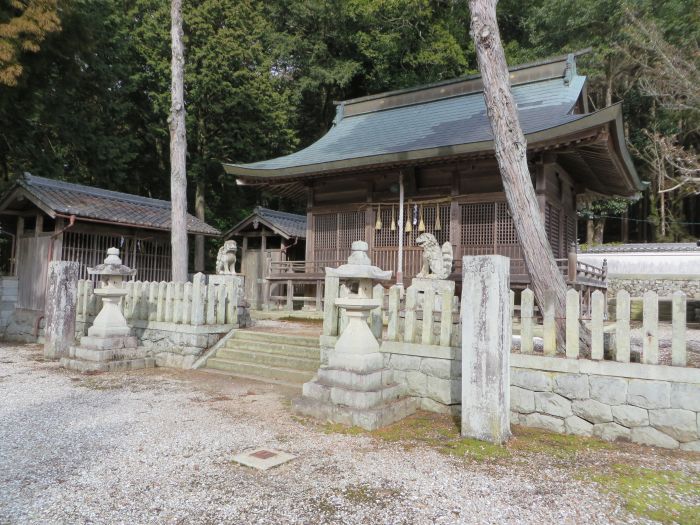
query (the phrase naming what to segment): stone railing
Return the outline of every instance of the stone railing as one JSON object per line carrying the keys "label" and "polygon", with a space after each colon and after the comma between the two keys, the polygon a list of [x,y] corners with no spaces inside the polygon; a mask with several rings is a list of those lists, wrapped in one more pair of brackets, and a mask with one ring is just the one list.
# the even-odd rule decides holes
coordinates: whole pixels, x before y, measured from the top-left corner
{"label": "stone railing", "polygon": [[[234,275],[220,284],[206,284],[206,275],[199,273],[194,275],[192,282],[183,283],[169,282],[150,282],[132,281],[125,284],[128,293],[122,302],[122,310],[127,320],[161,322],[196,326],[236,324],[238,319],[238,311],[241,294],[240,282]],[[78,319],[84,321],[100,312],[100,298],[93,293],[94,287],[92,280],[80,280],[78,284]]]}
{"label": "stone railing", "polygon": [[[207,276],[200,273],[194,275],[192,282],[183,283],[167,282],[149,282],[133,281],[126,283],[127,294],[121,303],[122,310],[133,335],[139,337],[139,344],[149,348],[158,366],[167,366],[189,368],[203,352],[215,344],[232,329],[247,326],[248,314],[243,295],[243,281],[241,276]],[[84,335],[101,307],[101,299],[94,293],[93,282],[89,280],[80,280],[78,286],[78,296],[76,328],[79,336]]]}
{"label": "stone railing", "polygon": [[[606,327],[607,307],[605,295],[599,291],[594,291],[591,298],[590,319],[584,319],[590,329],[590,354],[581,352],[579,337],[581,314],[580,310],[581,300],[580,292],[570,289],[566,297],[566,337],[563,355],[570,359],[588,358],[595,360],[611,360],[622,362],[636,360],[653,365],[662,363],[674,366],[686,366],[688,361],[687,340],[687,302],[685,293],[675,292],[672,296],[671,352],[670,359],[660,360],[659,343],[659,296],[651,291],[645,293],[643,299],[643,335],[641,345],[633,343],[630,322],[630,294],[622,289],[616,295],[614,316],[615,322]],[[533,335],[535,331],[542,332],[542,354],[546,356],[557,356],[554,297],[547,296],[542,314],[542,324],[538,325],[534,312],[534,293],[527,288],[521,295],[520,318],[520,354],[532,354],[535,347]]]}
{"label": "stone railing", "polygon": [[[459,345],[459,304],[452,289],[437,290],[430,287],[410,286],[404,290],[402,286],[394,285],[387,289],[378,283],[372,290],[373,298],[381,301],[382,306],[372,311],[369,320],[370,326],[375,336],[384,342],[449,347]],[[341,333],[347,321],[342,311],[335,306],[335,298],[347,297],[350,292],[336,277],[326,277],[325,283],[323,335],[333,337]]]}

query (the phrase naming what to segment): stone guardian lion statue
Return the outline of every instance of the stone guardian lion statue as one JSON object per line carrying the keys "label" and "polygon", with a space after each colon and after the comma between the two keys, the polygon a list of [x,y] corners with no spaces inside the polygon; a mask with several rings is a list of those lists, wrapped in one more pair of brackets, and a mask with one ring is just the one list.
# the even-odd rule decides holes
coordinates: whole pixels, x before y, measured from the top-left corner
{"label": "stone guardian lion statue", "polygon": [[236,275],[235,267],[236,261],[237,243],[233,240],[226,240],[218,252],[216,264],[216,273],[222,275]]}
{"label": "stone guardian lion statue", "polygon": [[420,278],[445,279],[450,275],[452,270],[453,256],[453,251],[450,243],[446,242],[440,247],[435,236],[429,233],[423,233],[417,237],[416,242],[423,250],[422,265],[420,272],[416,276]]}

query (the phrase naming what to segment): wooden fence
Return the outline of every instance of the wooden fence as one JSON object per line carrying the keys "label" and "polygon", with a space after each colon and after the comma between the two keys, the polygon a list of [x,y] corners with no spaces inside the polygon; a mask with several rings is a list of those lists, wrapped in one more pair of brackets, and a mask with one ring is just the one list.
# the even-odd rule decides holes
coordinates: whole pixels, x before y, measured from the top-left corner
{"label": "wooden fence", "polygon": [[[129,281],[124,285],[128,293],[121,302],[123,311],[127,320],[149,321],[191,325],[211,325],[236,324],[238,317],[238,303],[242,293],[239,281],[232,279],[223,284],[206,284],[206,277],[200,273],[194,276],[191,283]],[[78,320],[84,322],[92,316],[97,315],[101,308],[101,298],[94,294],[94,283],[90,280],[80,280],[78,284]]]}

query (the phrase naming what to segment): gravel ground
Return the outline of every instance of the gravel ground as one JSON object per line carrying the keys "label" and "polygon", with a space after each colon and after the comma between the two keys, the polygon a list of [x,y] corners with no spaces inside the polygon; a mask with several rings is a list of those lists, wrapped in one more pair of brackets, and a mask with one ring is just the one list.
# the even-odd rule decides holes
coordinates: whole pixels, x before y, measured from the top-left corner
{"label": "gravel ground", "polygon": [[[428,444],[390,443],[368,435],[345,435],[290,416],[289,393],[269,385],[198,372],[157,369],[136,372],[83,376],[58,368],[56,363],[42,361],[40,346],[0,346],[0,523],[365,523],[369,524],[498,523],[647,523],[625,512],[618,497],[606,493],[585,477],[615,462],[677,469],[697,475],[700,468],[698,457],[626,445],[578,455],[572,461],[537,452],[518,452],[508,458],[480,461],[444,455]],[[299,456],[296,460],[264,473],[231,463],[233,454],[259,447],[277,448]]]}

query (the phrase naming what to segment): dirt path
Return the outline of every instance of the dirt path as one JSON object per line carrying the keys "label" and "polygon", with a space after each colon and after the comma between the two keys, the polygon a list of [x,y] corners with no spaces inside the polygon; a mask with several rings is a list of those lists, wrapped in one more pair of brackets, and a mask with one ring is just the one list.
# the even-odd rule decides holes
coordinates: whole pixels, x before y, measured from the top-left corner
{"label": "dirt path", "polygon": [[[289,396],[298,394],[267,385],[197,372],[160,369],[126,373],[83,376],[59,368],[54,362],[43,362],[39,346],[1,346],[0,351],[0,523],[356,523],[379,524],[486,523],[648,523],[648,517],[694,519],[700,502],[700,457],[516,429],[516,438],[505,449],[459,439],[454,423],[448,418],[424,414],[373,434],[297,419],[289,413]],[[265,473],[232,464],[233,454],[259,447],[277,448],[299,456],[296,460]],[[664,515],[654,515],[620,487],[621,478],[638,473],[633,481]]]}

